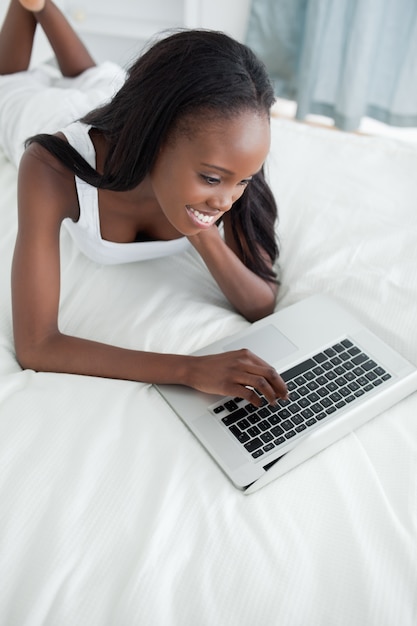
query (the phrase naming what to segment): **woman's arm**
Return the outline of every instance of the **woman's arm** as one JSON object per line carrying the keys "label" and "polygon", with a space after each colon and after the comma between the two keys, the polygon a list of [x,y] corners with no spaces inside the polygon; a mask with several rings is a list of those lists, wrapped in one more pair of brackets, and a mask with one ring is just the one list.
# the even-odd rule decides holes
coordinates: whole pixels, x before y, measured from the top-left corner
{"label": "woman's arm", "polygon": [[208,393],[239,396],[259,405],[259,399],[250,387],[256,388],[264,394],[270,403],[286,395],[286,387],[276,371],[258,357],[245,350],[204,357],[160,354],[131,350],[62,334],[58,327],[58,315],[60,288],[59,234],[62,221],[65,217],[76,217],[77,205],[73,176],[53,162],[39,146],[31,146],[23,157],[19,174],[19,225],[12,270],[13,317],[16,355],[22,367],[36,370],[80,374],[145,382],[183,384]]}
{"label": "woman's arm", "polygon": [[234,307],[247,319],[252,322],[262,318],[274,311],[278,289],[278,285],[271,282],[266,281],[247,268],[239,257],[231,230],[230,215],[226,213],[223,218],[225,239],[223,240],[216,225],[209,229],[189,238],[192,244],[199,253],[224,294]]}

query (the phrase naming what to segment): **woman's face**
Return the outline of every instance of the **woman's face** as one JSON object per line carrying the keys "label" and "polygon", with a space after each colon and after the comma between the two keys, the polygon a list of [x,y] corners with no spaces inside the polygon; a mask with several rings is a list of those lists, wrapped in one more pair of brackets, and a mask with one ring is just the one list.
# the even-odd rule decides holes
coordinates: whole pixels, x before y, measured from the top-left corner
{"label": "woman's face", "polygon": [[192,124],[195,131],[188,133],[178,133],[162,147],[150,176],[153,192],[163,212],[172,225],[184,235],[191,236],[212,226],[233,204],[243,194],[251,179],[261,168],[269,151],[270,141],[270,125],[267,116],[245,111],[231,119],[201,120]]}

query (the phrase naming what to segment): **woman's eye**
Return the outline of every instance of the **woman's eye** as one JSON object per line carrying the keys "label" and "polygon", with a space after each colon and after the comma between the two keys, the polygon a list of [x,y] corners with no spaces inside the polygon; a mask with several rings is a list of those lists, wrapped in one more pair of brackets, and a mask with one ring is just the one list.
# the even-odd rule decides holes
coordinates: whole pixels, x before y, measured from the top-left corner
{"label": "woman's eye", "polygon": [[[222,181],[221,179],[216,177],[203,174],[200,174],[200,176],[204,181],[205,182],[210,185],[217,185],[221,183]],[[248,178],[250,179],[244,179],[237,183],[239,187],[240,186],[247,187],[251,181],[252,179]]]}
{"label": "woman's eye", "polygon": [[210,185],[214,185],[219,183],[222,182],[218,178],[206,175],[201,174],[201,178],[207,183]]}

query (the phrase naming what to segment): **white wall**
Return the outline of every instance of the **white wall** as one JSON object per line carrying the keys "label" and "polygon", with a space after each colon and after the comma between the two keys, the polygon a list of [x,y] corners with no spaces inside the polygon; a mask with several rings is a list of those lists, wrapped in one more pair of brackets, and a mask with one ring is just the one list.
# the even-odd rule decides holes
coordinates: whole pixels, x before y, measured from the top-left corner
{"label": "white wall", "polygon": [[245,40],[246,26],[248,18],[251,0],[210,0],[202,3],[202,20],[205,28],[210,28],[224,31],[241,41]]}
{"label": "white wall", "polygon": [[[144,43],[156,33],[160,32],[170,26],[200,27],[224,31],[241,41],[245,38],[247,23],[251,0],[153,0],[153,4],[135,4],[133,19],[120,18],[110,21],[110,27],[104,22],[99,27],[97,18],[94,23],[88,24],[88,17],[79,23],[82,36],[98,61],[110,58],[123,64],[128,63],[137,56]],[[77,18],[77,6],[81,7],[79,14],[83,15],[82,5],[85,4],[87,16],[89,3],[95,13],[99,11],[101,15],[107,15],[114,5],[107,0],[66,0],[69,15]],[[128,0],[118,0],[119,11],[118,16],[128,14],[132,7]],[[99,32],[101,27],[105,35]],[[123,19],[125,27],[123,32]],[[164,11],[164,5],[168,10]]]}

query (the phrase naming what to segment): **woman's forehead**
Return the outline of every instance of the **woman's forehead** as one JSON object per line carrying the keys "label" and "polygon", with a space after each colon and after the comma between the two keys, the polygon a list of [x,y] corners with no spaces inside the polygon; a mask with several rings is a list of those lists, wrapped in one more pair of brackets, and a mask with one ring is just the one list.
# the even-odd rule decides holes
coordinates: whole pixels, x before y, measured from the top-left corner
{"label": "woman's forehead", "polygon": [[198,125],[195,118],[193,125],[193,132],[181,133],[177,135],[175,143],[177,149],[204,163],[211,164],[235,173],[235,168],[247,170],[246,176],[254,175],[260,169],[268,154],[270,145],[270,125],[268,116],[251,111],[246,111],[229,117],[213,117],[208,119],[200,118]]}

